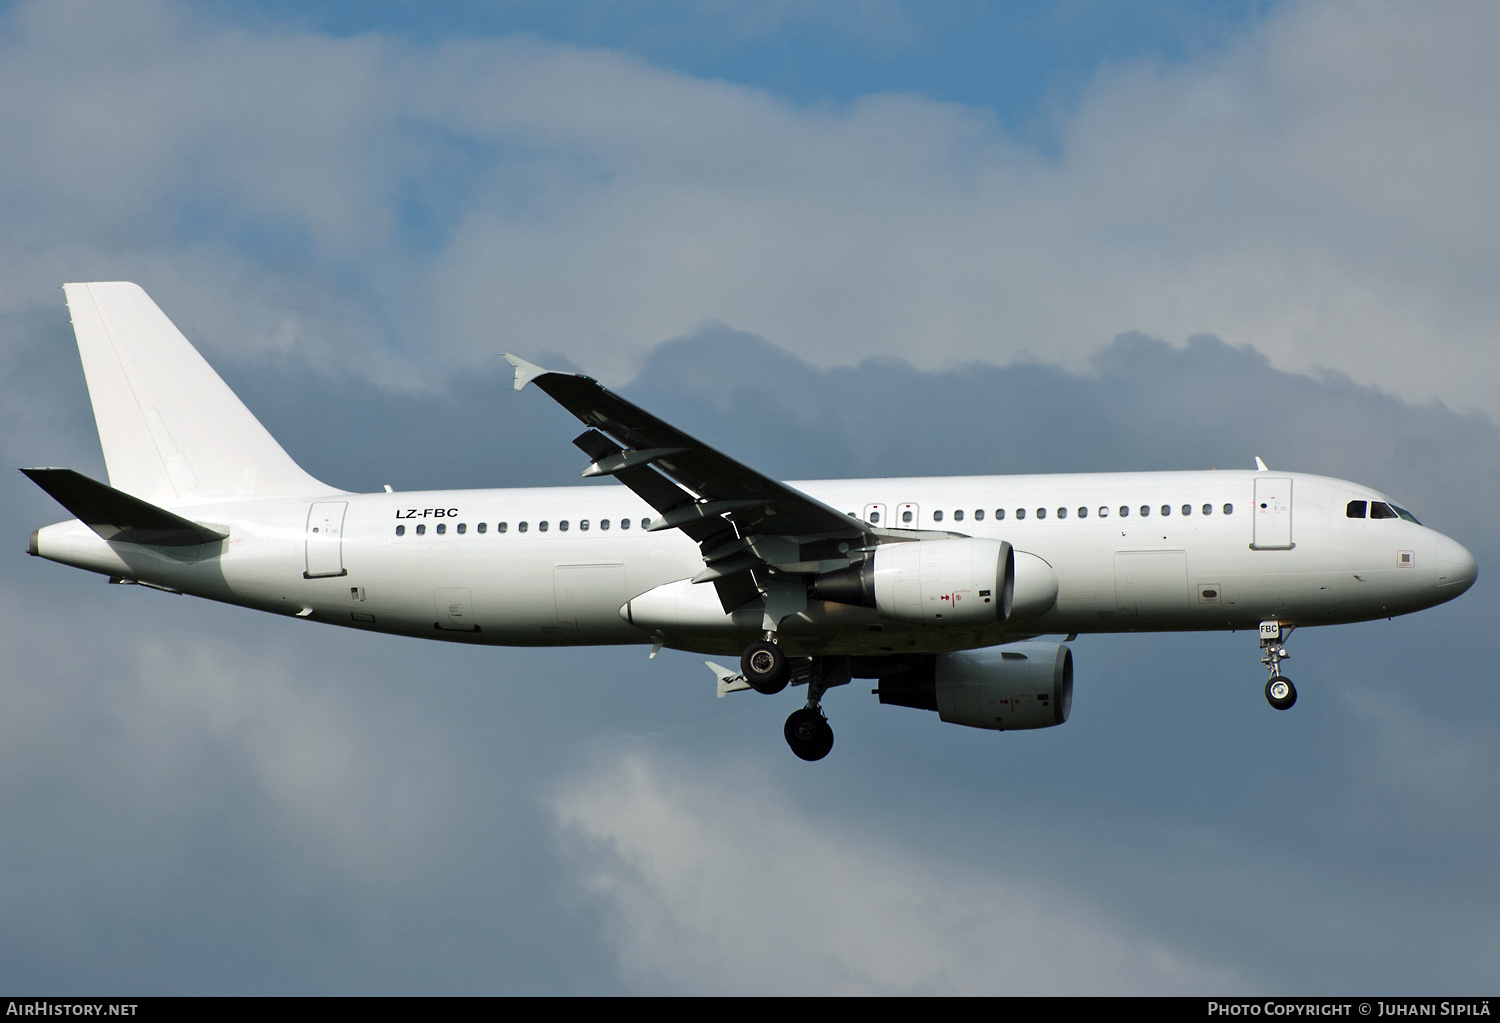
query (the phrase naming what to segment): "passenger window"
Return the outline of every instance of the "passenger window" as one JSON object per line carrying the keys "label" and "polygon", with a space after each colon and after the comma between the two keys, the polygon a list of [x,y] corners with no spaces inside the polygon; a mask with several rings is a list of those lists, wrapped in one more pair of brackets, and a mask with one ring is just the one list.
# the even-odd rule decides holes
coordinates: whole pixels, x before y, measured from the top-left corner
{"label": "passenger window", "polygon": [[1372,502],[1370,509],[1370,518],[1375,519],[1390,519],[1398,517],[1395,511],[1387,504],[1383,502]]}
{"label": "passenger window", "polygon": [[1097,513],[1100,518],[1108,517],[1109,513],[1109,508],[1106,506],[1100,506]]}
{"label": "passenger window", "polygon": [[498,533],[506,533],[508,530],[508,523],[503,521],[497,523],[496,529]]}
{"label": "passenger window", "polygon": [[1185,516],[1191,515],[1192,511],[1192,506],[1189,504],[1184,504],[1181,509],[1181,513]]}
{"label": "passenger window", "polygon": [[522,520],[518,525],[518,531],[524,533],[528,531],[528,522]]}
{"label": "passenger window", "polygon": [[1037,508],[1035,514],[1037,519],[1045,519],[1047,515],[1047,508]]}
{"label": "passenger window", "polygon": [[999,508],[995,510],[995,516],[996,520],[1004,520],[1006,515],[1006,510],[1003,508]]}
{"label": "passenger window", "polygon": [[1059,507],[1057,510],[1057,517],[1060,519],[1065,519],[1068,515],[1068,509],[1065,507]]}
{"label": "passenger window", "polygon": [[933,522],[942,522],[944,517],[944,512],[940,510],[933,511]]}
{"label": "passenger window", "polygon": [[642,518],[640,521],[640,526],[642,529],[646,529],[649,527],[651,520],[650,518]]}
{"label": "passenger window", "polygon": [[1080,506],[1077,510],[1078,518],[1086,518],[1088,515],[1088,507]]}
{"label": "passenger window", "polygon": [[1230,502],[1223,505],[1222,511],[1224,515],[1229,515],[1233,513],[1233,506]]}
{"label": "passenger window", "polygon": [[547,532],[549,529],[549,520],[541,520],[538,525],[539,532]]}
{"label": "passenger window", "polygon": [[869,517],[869,522],[872,524],[879,524],[881,515],[879,511],[871,511]]}
{"label": "passenger window", "polygon": [[1363,500],[1349,501],[1346,507],[1346,517],[1353,519],[1365,519],[1367,510],[1367,502]]}
{"label": "passenger window", "polygon": [[1140,515],[1143,517],[1149,517],[1150,513],[1150,505],[1141,505],[1139,511]]}
{"label": "passenger window", "polygon": [[904,523],[909,524],[913,521],[913,513],[909,510],[902,512],[902,519]]}
{"label": "passenger window", "polygon": [[1015,513],[1017,520],[1024,520],[1026,516],[1026,509],[1022,508],[1018,508]]}
{"label": "passenger window", "polygon": [[954,515],[954,521],[964,521],[964,510],[955,510]]}
{"label": "passenger window", "polygon": [[623,517],[620,521],[620,529],[630,529],[630,520]]}
{"label": "passenger window", "polygon": [[590,521],[586,519],[579,521],[579,529],[582,531],[588,531],[590,527]]}
{"label": "passenger window", "polygon": [[442,535],[446,534],[447,528],[445,523],[438,523],[435,530],[438,535]]}
{"label": "passenger window", "polygon": [[1202,514],[1207,515],[1212,515],[1212,505],[1209,503],[1205,503],[1202,507]]}
{"label": "passenger window", "polygon": [[974,513],[974,517],[976,521],[983,521],[985,518],[985,511],[982,509],[976,509]]}
{"label": "passenger window", "polygon": [[599,525],[599,529],[607,531],[610,527],[610,520],[606,518],[607,519],[601,519]]}
{"label": "passenger window", "polygon": [[426,529],[425,524],[417,524],[415,531],[416,535],[425,535]]}
{"label": "passenger window", "polygon": [[558,527],[560,531],[568,531],[569,527],[569,520],[561,520]]}
{"label": "passenger window", "polygon": [[461,523],[456,526],[456,532],[461,535],[465,534],[467,530],[466,524]]}
{"label": "passenger window", "polygon": [[1165,516],[1169,516],[1171,513],[1171,506],[1165,504],[1161,506],[1160,511],[1161,515]]}
{"label": "passenger window", "polygon": [[483,522],[477,523],[477,532],[480,534],[485,534],[487,531],[487,523]]}
{"label": "passenger window", "polygon": [[1130,513],[1130,507],[1122,505],[1119,509],[1119,513],[1121,517],[1128,517]]}
{"label": "passenger window", "polygon": [[406,530],[404,525],[397,525],[395,531],[395,535],[399,537],[404,536]]}

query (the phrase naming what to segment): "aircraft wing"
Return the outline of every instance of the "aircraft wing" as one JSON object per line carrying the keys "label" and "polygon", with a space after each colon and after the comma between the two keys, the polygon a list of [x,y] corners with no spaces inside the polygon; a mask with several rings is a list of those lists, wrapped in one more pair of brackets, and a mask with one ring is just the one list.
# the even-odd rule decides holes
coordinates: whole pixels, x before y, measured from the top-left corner
{"label": "aircraft wing", "polygon": [[[877,529],[798,490],[753,469],[681,431],[583,375],[545,370],[514,356],[505,356],[516,367],[516,390],[532,382],[590,428],[573,442],[594,460],[583,476],[613,475],[659,512],[650,529],[679,528],[701,545],[706,565],[694,582],[724,581],[759,568],[773,567],[784,572],[819,573],[849,566],[848,551],[877,544],[890,531]],[[718,586],[725,607],[747,591],[742,585],[727,595],[728,586]]]}

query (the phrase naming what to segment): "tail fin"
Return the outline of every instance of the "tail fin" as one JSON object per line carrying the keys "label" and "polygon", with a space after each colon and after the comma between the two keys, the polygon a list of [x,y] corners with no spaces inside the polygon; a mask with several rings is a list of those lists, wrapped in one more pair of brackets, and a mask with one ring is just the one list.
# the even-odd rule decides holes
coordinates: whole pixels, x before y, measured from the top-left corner
{"label": "tail fin", "polygon": [[111,486],[156,505],[326,493],[334,490],[310,476],[297,465],[141,288],[131,282],[64,284]]}

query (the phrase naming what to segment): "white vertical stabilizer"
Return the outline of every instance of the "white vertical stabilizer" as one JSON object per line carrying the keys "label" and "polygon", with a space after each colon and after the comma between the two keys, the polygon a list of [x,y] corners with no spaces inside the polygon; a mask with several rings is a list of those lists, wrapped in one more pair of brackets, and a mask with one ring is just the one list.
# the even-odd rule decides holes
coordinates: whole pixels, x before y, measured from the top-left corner
{"label": "white vertical stabilizer", "polygon": [[112,487],[158,505],[193,504],[236,499],[327,494],[338,492],[308,475],[288,455],[145,292],[136,283],[65,283],[66,295]]}

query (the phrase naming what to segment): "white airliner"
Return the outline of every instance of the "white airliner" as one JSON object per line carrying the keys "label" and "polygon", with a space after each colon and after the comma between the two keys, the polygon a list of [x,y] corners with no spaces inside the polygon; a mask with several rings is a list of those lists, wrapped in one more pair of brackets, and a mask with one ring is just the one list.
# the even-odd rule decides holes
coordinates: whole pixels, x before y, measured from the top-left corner
{"label": "white airliner", "polygon": [[834,741],[820,704],[827,690],[856,678],[877,679],[880,702],[937,711],[943,721],[996,730],[1048,727],[1068,720],[1074,665],[1069,647],[1037,636],[1129,631],[1258,630],[1271,706],[1289,709],[1297,693],[1279,669],[1293,627],[1362,621],[1412,612],[1454,599],[1477,578],[1473,555],[1376,491],[1338,479],[1267,470],[1166,472],[779,482],[712,449],[581,375],[547,371],[512,356],[518,389],[532,382],[586,424],[575,443],[591,460],[583,476],[613,476],[622,486],[354,494],[321,483],[298,467],[141,288],[126,282],[64,285],[110,478],[108,486],[64,468],[22,470],[77,518],[34,531],[30,554],[140,585],[356,629],[456,642],[499,645],[647,644],[740,658],[738,671],[711,663],[720,693],[806,685],[808,699],[786,721],[786,741],[803,760],[821,759]]}

